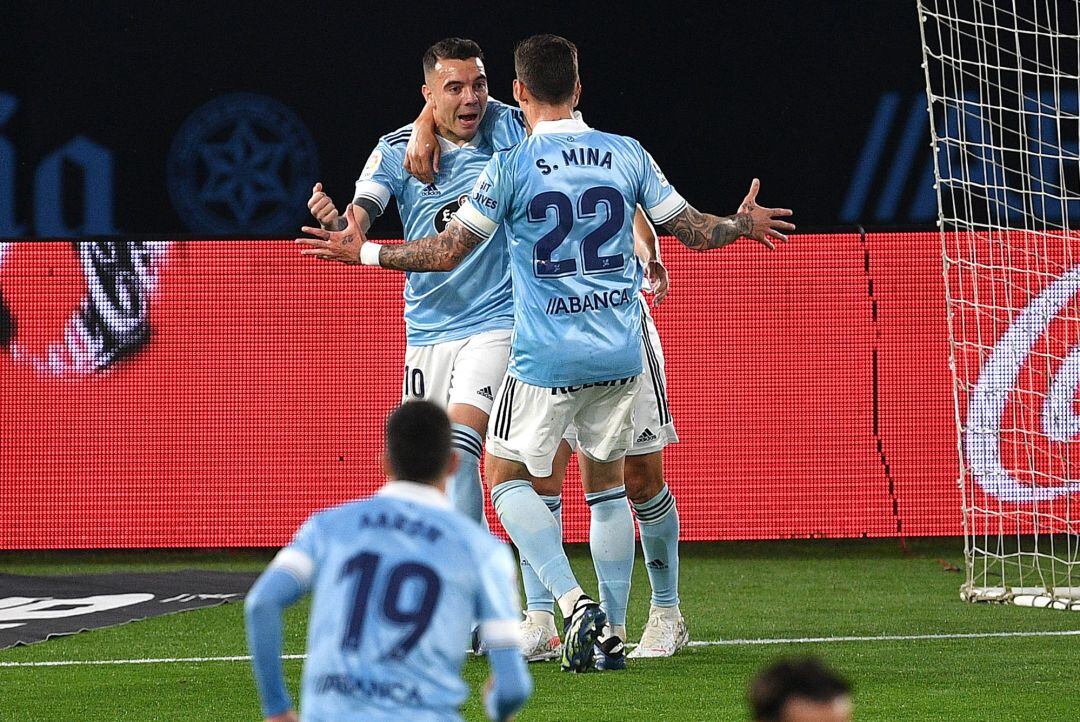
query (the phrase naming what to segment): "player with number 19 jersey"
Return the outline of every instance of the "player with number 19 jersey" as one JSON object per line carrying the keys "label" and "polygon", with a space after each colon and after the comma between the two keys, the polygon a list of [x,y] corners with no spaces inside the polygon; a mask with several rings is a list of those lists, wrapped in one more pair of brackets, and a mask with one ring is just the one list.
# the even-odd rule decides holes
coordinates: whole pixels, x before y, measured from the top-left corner
{"label": "player with number 19 jersey", "polygon": [[514,290],[515,325],[508,375],[535,387],[560,388],[628,378],[641,374],[641,311],[638,299],[640,272],[634,256],[632,226],[636,205],[640,204],[656,225],[663,225],[686,207],[686,202],[667,181],[653,159],[635,139],[594,130],[578,119],[538,122],[531,136],[510,150],[496,152],[477,181],[470,196],[457,213],[457,220],[482,238],[491,238],[504,223]]}
{"label": "player with number 19 jersey", "polygon": [[313,515],[270,565],[290,572],[313,596],[301,693],[303,719],[309,722],[352,719],[460,720],[457,711],[469,694],[460,674],[473,621],[480,623],[480,634],[490,647],[516,647],[520,612],[515,563],[508,548],[471,520],[453,511],[447,498],[436,488],[408,481],[390,481],[370,499],[349,503]]}

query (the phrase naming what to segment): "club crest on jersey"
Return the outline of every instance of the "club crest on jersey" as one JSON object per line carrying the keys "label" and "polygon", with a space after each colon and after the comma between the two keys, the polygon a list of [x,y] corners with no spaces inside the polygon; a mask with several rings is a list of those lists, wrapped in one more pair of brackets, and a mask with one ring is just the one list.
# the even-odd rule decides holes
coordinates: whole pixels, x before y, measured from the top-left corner
{"label": "club crest on jersey", "polygon": [[443,192],[438,188],[434,182],[427,185],[421,192],[421,196],[425,197],[429,197],[439,195]]}
{"label": "club crest on jersey", "polygon": [[468,198],[468,194],[462,194],[452,201],[439,209],[435,214],[433,219],[433,223],[436,233],[440,233],[444,231],[455,213],[460,209],[461,205]]}

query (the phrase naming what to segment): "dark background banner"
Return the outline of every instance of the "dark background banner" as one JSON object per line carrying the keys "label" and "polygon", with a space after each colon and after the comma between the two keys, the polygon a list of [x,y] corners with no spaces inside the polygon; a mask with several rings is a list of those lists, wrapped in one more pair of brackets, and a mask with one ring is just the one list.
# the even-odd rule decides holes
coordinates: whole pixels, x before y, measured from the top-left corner
{"label": "dark background banner", "polygon": [[[493,95],[511,103],[513,42],[538,31],[564,34],[581,47],[584,114],[591,125],[640,138],[685,197],[703,209],[732,212],[754,176],[762,178],[762,202],[793,207],[803,228],[859,223],[874,225],[927,223],[935,217],[917,18],[912,2],[764,2],[703,5],[654,4],[645,14],[615,5],[549,4],[518,11],[504,3],[441,5],[331,2],[285,7],[281,4],[32,3],[18,0],[4,4],[0,48],[0,237],[162,233],[290,235],[307,214],[304,205],[313,181],[320,178],[339,205],[345,202],[376,138],[412,120],[420,106],[421,52],[434,41],[452,34],[475,38],[485,50]],[[378,223],[376,236],[393,237],[401,233],[395,212]]]}

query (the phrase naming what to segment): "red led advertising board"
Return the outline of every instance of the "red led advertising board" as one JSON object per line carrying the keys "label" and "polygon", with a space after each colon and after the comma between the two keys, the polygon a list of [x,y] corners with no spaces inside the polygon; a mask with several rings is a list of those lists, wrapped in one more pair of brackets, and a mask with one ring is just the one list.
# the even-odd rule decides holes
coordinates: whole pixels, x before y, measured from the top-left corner
{"label": "red led advertising board", "polygon": [[[383,419],[400,398],[404,343],[400,273],[327,263],[301,257],[290,241],[207,241],[163,243],[7,243],[0,255],[0,548],[205,547],[282,545],[312,510],[373,492],[380,484],[379,460]],[[961,506],[939,235],[925,234],[802,235],[772,253],[749,241],[707,254],[690,253],[671,238],[662,243],[673,282],[670,297],[653,311],[664,345],[671,410],[682,442],[666,450],[666,476],[679,504],[683,539],[702,540],[960,534]],[[589,521],[576,474],[570,474],[564,496],[567,539],[585,540]]]}

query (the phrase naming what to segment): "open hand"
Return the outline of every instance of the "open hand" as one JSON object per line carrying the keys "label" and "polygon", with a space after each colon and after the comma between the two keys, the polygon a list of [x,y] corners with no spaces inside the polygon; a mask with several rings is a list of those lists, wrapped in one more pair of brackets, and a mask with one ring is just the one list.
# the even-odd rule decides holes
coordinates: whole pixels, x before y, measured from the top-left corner
{"label": "open hand", "polygon": [[792,223],[776,219],[790,216],[794,213],[790,209],[774,208],[765,208],[758,205],[756,199],[760,186],[760,180],[755,178],[752,182],[750,189],[740,206],[737,215],[749,216],[750,224],[750,230],[743,232],[745,236],[753,239],[766,246],[771,250],[775,249],[773,238],[787,243],[788,239],[784,232],[790,232],[795,230],[796,226]]}
{"label": "open hand", "polygon": [[296,238],[295,243],[308,247],[301,250],[301,254],[329,261],[337,261],[349,264],[360,264],[360,248],[367,239],[355,217],[355,205],[350,203],[345,214],[346,224],[343,230],[335,231],[305,226],[300,230],[315,238]]}

